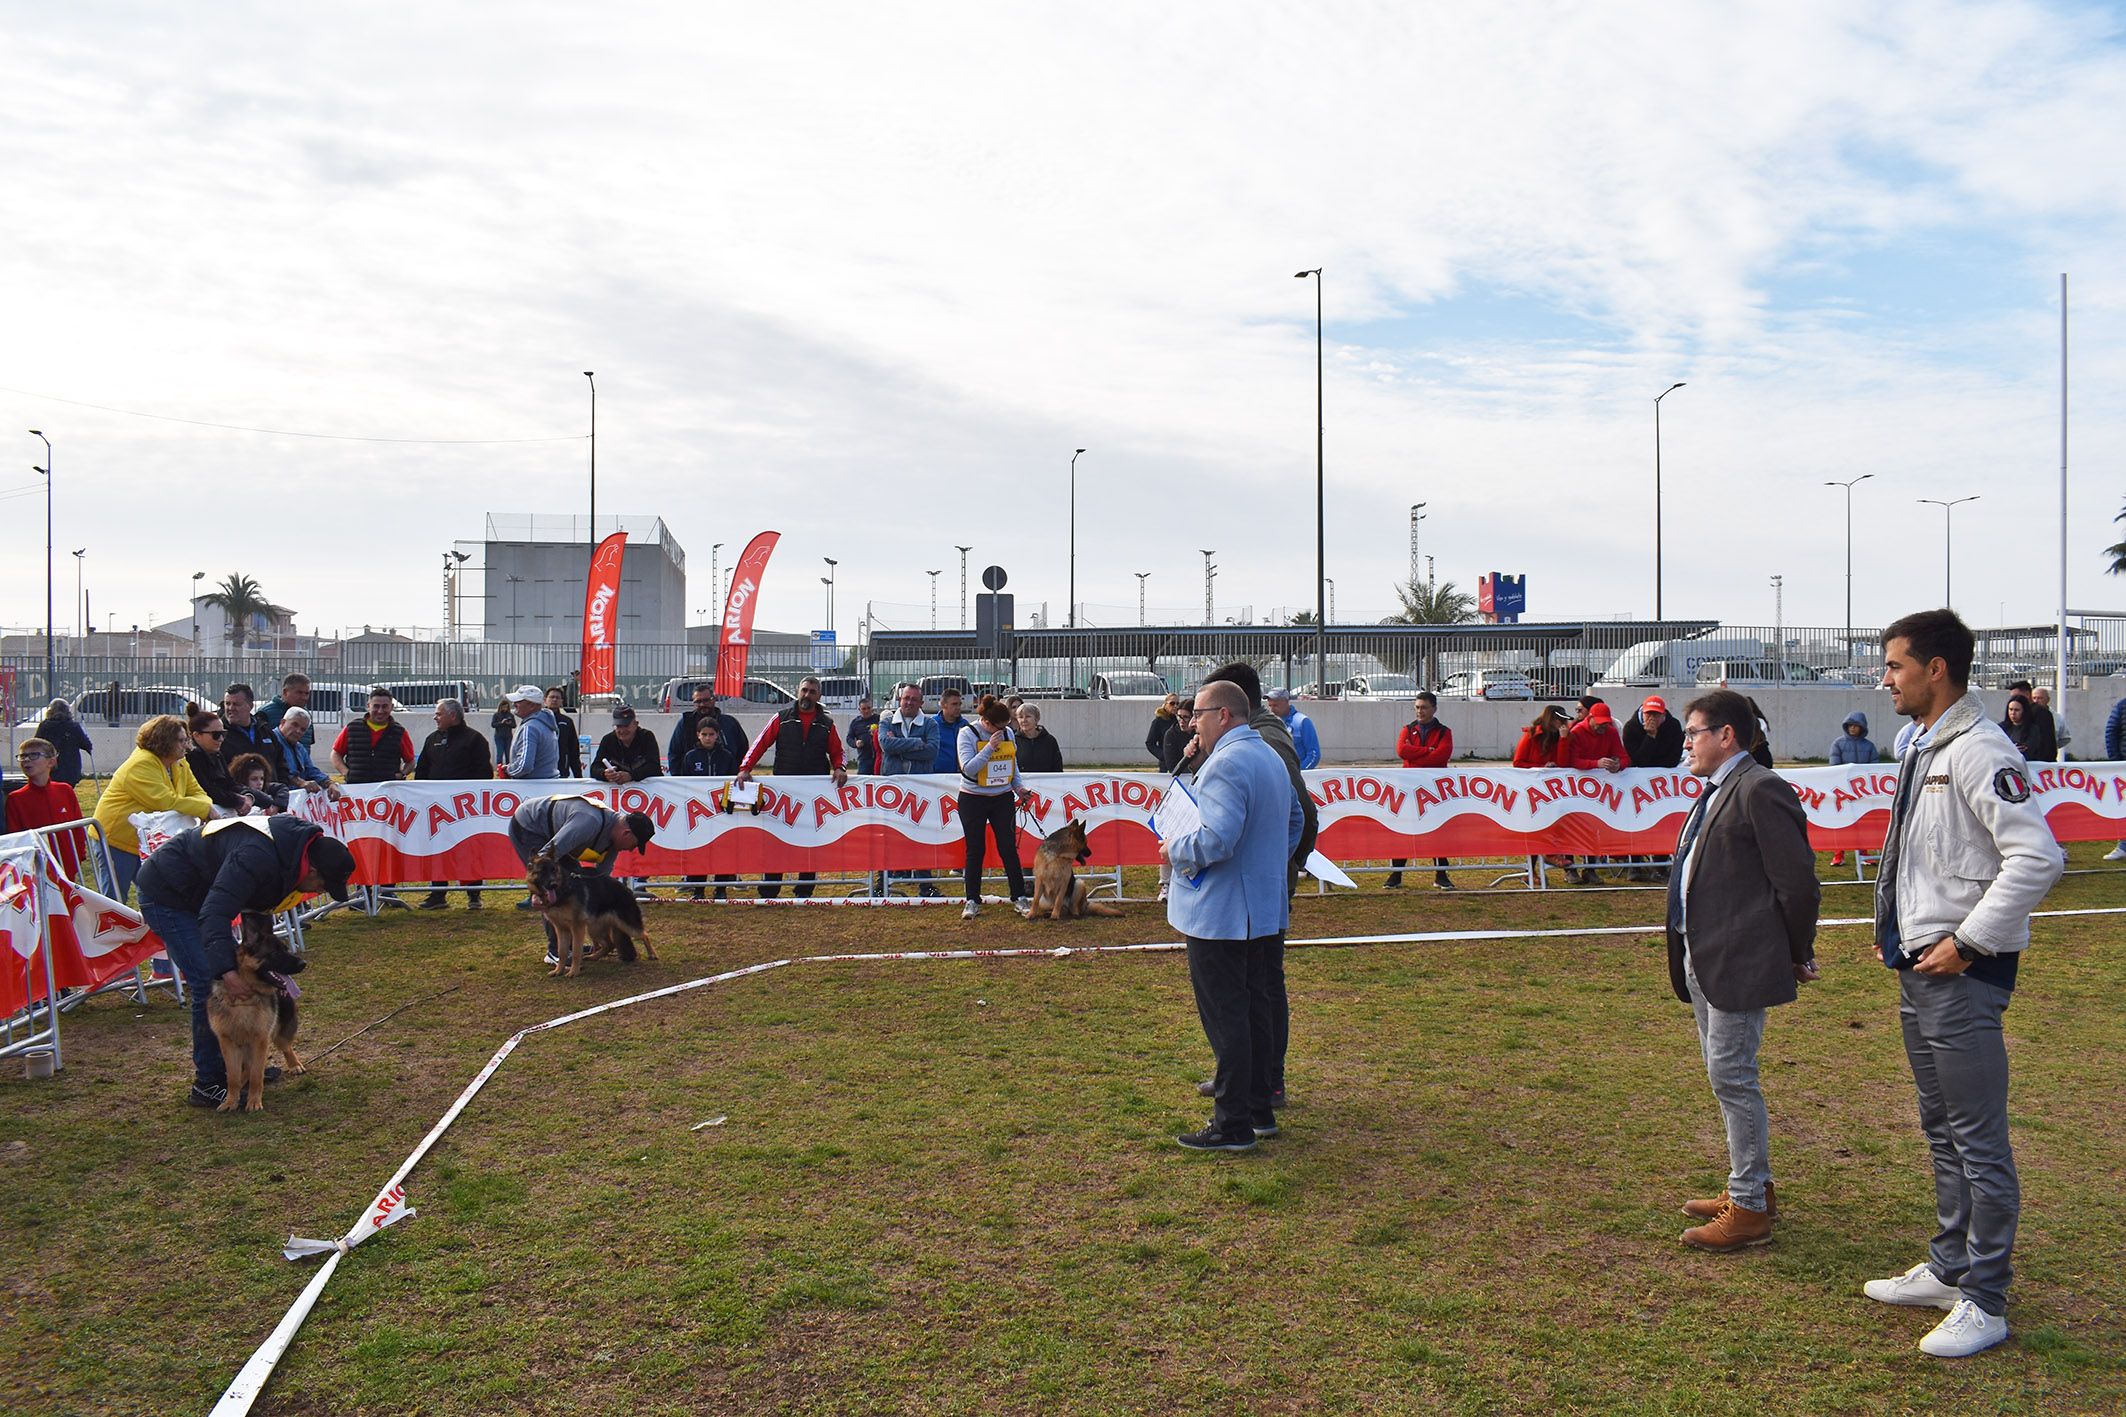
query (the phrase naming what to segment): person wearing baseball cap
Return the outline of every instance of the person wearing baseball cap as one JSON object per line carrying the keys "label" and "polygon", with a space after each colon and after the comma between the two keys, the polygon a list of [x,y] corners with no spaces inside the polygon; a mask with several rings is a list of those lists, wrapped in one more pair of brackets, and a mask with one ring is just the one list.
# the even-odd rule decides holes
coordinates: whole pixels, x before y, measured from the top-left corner
{"label": "person wearing baseball cap", "polygon": [[[664,775],[656,737],[640,727],[635,710],[626,704],[618,704],[612,710],[613,730],[602,737],[589,768],[590,778],[619,786]],[[625,882],[640,899],[651,899],[644,878],[632,877]]]}
{"label": "person wearing baseball cap", "polygon": [[[1616,772],[1631,765],[1609,707],[1603,701],[1596,699],[1589,703],[1583,700],[1587,712],[1566,731],[1560,750],[1559,765],[1567,768]],[[1568,880],[1578,884],[1595,885],[1595,867],[1609,858],[1589,856],[1579,867],[1567,869]]]}
{"label": "person wearing baseball cap", "polygon": [[[1637,715],[1624,722],[1621,736],[1632,767],[1674,769],[1683,761],[1684,745],[1682,724],[1669,711],[1664,699],[1651,695],[1643,703]],[[1667,871],[1650,864],[1650,858],[1635,857],[1628,878],[1637,881],[1666,881]]]}
{"label": "person wearing baseball cap", "polygon": [[517,720],[506,763],[497,770],[497,776],[512,779],[550,780],[559,777],[559,752],[557,730],[553,713],[545,707],[545,694],[538,685],[521,685],[503,697]]}
{"label": "person wearing baseball cap", "polygon": [[[344,904],[356,865],[349,849],[313,822],[287,814],[225,818],[179,833],[146,859],[136,876],[142,919],[159,936],[185,983],[190,1002],[194,1077],[187,1103],[200,1107],[219,1107],[227,1097],[227,1068],[207,1015],[208,998],[217,980],[234,999],[248,998],[254,990],[236,969],[236,944],[231,921],[245,912],[275,913],[292,907],[297,897],[322,891]],[[277,1069],[267,1069],[268,1082],[279,1076]]]}

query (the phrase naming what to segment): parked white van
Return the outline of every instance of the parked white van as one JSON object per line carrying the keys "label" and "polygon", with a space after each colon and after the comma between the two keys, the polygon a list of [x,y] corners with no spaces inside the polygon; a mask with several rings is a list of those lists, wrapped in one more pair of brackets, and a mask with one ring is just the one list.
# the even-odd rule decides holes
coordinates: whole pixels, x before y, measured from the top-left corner
{"label": "parked white van", "polygon": [[1707,661],[1761,659],[1765,654],[1763,643],[1755,639],[1706,639],[1645,640],[1625,649],[1593,683],[1592,692],[1624,687],[1652,687],[1664,684],[1697,682],[1698,667]]}

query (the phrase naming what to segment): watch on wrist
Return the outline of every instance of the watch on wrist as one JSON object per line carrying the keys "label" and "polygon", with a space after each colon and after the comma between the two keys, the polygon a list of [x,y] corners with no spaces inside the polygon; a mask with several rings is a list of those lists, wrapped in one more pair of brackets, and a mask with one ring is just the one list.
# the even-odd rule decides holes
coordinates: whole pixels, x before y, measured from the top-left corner
{"label": "watch on wrist", "polygon": [[1967,964],[1974,962],[1980,958],[1980,952],[1959,939],[1952,935],[1950,940],[1958,956]]}

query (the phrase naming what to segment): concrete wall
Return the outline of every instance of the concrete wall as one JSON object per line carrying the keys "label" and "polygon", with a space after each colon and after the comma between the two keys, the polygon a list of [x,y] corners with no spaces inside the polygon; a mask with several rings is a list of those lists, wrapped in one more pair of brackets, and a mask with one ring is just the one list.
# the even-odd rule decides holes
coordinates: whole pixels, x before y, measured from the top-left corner
{"label": "concrete wall", "polygon": [[[1886,752],[1903,720],[1892,711],[1888,693],[1879,690],[1773,689],[1754,695],[1772,724],[1772,745],[1779,759],[1825,758],[1845,715],[1857,709],[1868,715],[1872,739]],[[1040,701],[1043,724],[1062,743],[1066,764],[1153,768],[1142,742],[1157,704],[1153,701]],[[1394,764],[1396,735],[1410,716],[1407,701],[1317,703],[1301,706],[1316,723],[1325,763]],[[1520,732],[1538,708],[1528,703],[1442,700],[1439,718],[1454,731],[1457,756],[1509,760]],[[2101,757],[2102,723],[2113,697],[2093,690],[2070,706],[2074,756],[2086,760]],[[89,723],[98,766],[107,774],[130,753],[137,722],[113,729]],[[678,715],[644,713],[640,722],[665,745]],[[772,721],[774,714],[747,710],[735,715],[752,737]],[[612,728],[608,717],[579,718],[579,730],[595,741]],[[1646,694],[1605,696],[1619,716],[1635,711]],[[339,730],[336,723],[318,725],[317,761],[327,765],[326,747]],[[2004,711],[2006,693],[1987,689],[1979,694],[1996,721]],[[434,726],[426,712],[408,716],[417,743]],[[1678,714],[1688,700],[1682,693],[1662,694]],[[475,725],[486,730],[487,711],[481,712]],[[833,715],[845,730],[849,714]]]}
{"label": "concrete wall", "polygon": [[[487,542],[484,547],[485,587],[482,633],[487,640],[573,645],[581,643],[585,575],[591,548],[582,543]],[[618,637],[620,644],[676,645],[686,641],[686,572],[664,546],[629,541],[622,560]],[[521,577],[521,583],[510,585],[509,576]]]}

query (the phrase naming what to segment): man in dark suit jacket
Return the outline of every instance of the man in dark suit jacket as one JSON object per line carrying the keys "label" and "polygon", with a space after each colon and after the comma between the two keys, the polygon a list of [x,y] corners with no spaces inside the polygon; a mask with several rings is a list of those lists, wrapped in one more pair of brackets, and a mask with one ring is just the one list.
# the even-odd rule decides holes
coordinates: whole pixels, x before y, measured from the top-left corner
{"label": "man in dark suit jacket", "polygon": [[1701,1223],[1681,1233],[1684,1244],[1719,1253],[1770,1242],[1774,1206],[1767,1113],[1759,1082],[1757,1057],[1768,1008],[1795,1000],[1798,984],[1817,979],[1813,945],[1821,898],[1803,812],[1789,783],[1752,760],[1756,717],[1746,697],[1718,689],[1691,702],[1686,712],[1685,745],[1691,772],[1706,783],[1680,832],[1668,896],[1667,944],[1671,983],[1678,997],[1691,1005],[1710,1084],[1722,1111],[1732,1166],[1728,1188],[1721,1198],[1687,1201],[1683,1212]]}

